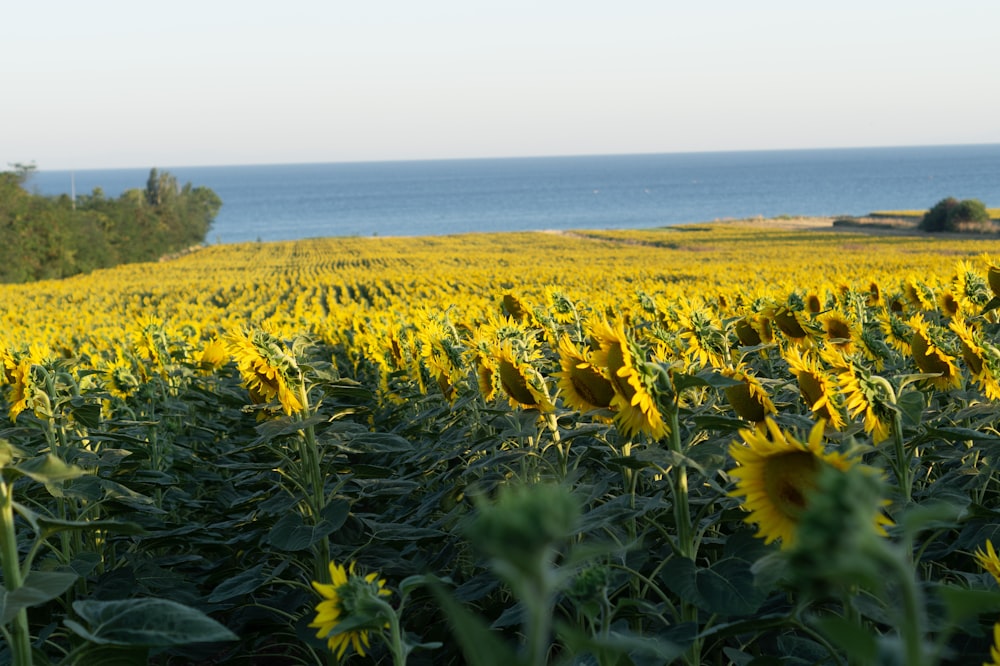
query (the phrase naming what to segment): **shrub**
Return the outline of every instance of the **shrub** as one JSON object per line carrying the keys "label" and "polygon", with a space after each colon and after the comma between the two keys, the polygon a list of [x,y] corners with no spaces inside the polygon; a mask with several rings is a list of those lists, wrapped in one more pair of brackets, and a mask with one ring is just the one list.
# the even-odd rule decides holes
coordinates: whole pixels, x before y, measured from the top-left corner
{"label": "shrub", "polygon": [[933,232],[971,230],[968,228],[981,229],[984,224],[989,224],[990,220],[986,207],[980,200],[970,199],[960,201],[951,196],[940,201],[925,213],[920,223],[920,228],[925,231]]}

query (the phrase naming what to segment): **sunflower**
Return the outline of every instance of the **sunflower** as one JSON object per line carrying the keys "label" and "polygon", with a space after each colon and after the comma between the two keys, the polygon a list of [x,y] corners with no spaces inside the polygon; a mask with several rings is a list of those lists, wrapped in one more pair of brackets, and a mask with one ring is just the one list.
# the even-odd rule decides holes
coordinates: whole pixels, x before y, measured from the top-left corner
{"label": "sunflower", "polygon": [[493,349],[496,367],[496,375],[502,388],[507,395],[512,408],[536,409],[542,412],[550,412],[554,410],[554,406],[548,394],[544,379],[531,363],[533,355],[529,352],[518,351],[511,340],[505,340]]}
{"label": "sunflower", "polygon": [[678,337],[686,342],[685,354],[693,365],[701,367],[711,366],[718,367],[724,366],[727,353],[726,339],[722,331],[712,320],[709,314],[702,309],[694,308],[687,313],[682,313],[680,317],[681,331]]}
{"label": "sunflower", "polygon": [[871,377],[868,371],[834,348],[821,351],[820,355],[836,374],[836,381],[844,398],[844,403],[850,417],[855,418],[863,413],[864,430],[872,436],[873,443],[877,444],[888,438],[893,415],[891,407],[886,404],[882,390]]}
{"label": "sunflower", "polygon": [[789,366],[790,372],[796,377],[802,398],[816,417],[825,421],[835,430],[843,429],[844,421],[837,403],[839,398],[835,378],[822,368],[818,360],[808,353],[801,353],[796,349],[789,349],[784,357]]}
{"label": "sunflower", "polygon": [[873,308],[882,305],[882,299],[881,290],[877,282],[871,281],[869,284],[865,300],[867,306]]}
{"label": "sunflower", "polygon": [[940,375],[929,380],[935,387],[943,390],[960,387],[962,378],[960,370],[954,362],[954,358],[941,349],[933,340],[929,326],[918,313],[907,321],[913,332],[910,342],[912,356],[915,363],[921,372]]}
{"label": "sunflower", "polygon": [[861,336],[861,331],[858,325],[848,319],[840,313],[835,311],[830,311],[816,318],[821,325],[828,343],[847,353],[851,353]]}
{"label": "sunflower", "polygon": [[606,378],[611,382],[615,394],[610,406],[616,413],[615,420],[625,436],[630,437],[641,430],[657,440],[667,434],[667,428],[651,388],[652,383],[636,366],[637,361],[641,361],[624,329],[624,324],[619,322],[614,327],[605,321],[599,321],[590,333],[601,348],[592,354],[592,364],[604,369]]}
{"label": "sunflower", "polygon": [[507,292],[502,295],[501,300],[501,307],[504,314],[518,322],[522,322],[529,323],[533,321],[533,317],[531,309],[518,297],[514,293]]}
{"label": "sunflower", "polygon": [[[313,581],[311,586],[324,598],[316,606],[316,617],[308,626],[319,630],[315,636],[321,639],[326,638],[328,647],[341,660],[350,645],[362,657],[366,656],[365,649],[370,647],[369,630],[380,631],[385,625],[385,621],[374,602],[380,597],[392,595],[390,591],[384,588],[386,581],[373,572],[363,576],[357,576],[355,562],[351,563],[348,569],[331,561],[329,567],[331,583],[327,584]],[[351,621],[351,628],[344,631],[336,631],[339,624]]]}
{"label": "sunflower", "polygon": [[808,293],[805,298],[804,303],[806,311],[813,315],[819,314],[823,309],[823,302],[819,295],[815,293]]}
{"label": "sunflower", "polygon": [[842,453],[824,451],[822,440],[825,425],[821,420],[813,427],[805,444],[781,431],[772,418],[765,421],[768,433],[758,429],[740,431],[745,445],[734,441],[728,451],[739,466],[728,473],[739,481],[730,496],[744,497],[743,505],[750,512],[745,522],[758,524],[758,535],[767,545],[780,538],[782,549],[790,548],[795,543],[795,534],[802,514],[808,503],[810,493],[816,489],[819,472],[825,464],[842,471],[849,469],[854,463]]}
{"label": "sunflower", "polygon": [[591,363],[591,352],[581,350],[568,336],[564,334],[559,343],[560,362],[562,371],[553,375],[558,378],[558,386],[565,402],[568,406],[581,412],[609,408],[615,395],[614,388],[611,383],[598,368]]}
{"label": "sunflower", "polygon": [[121,399],[127,399],[139,386],[139,381],[133,373],[134,368],[131,360],[125,358],[119,348],[113,361],[108,362],[102,373],[105,387],[110,394]]}
{"label": "sunflower", "polygon": [[[263,330],[258,329],[253,331],[239,331],[231,333],[226,336],[228,350],[235,361],[254,404],[278,402],[287,416],[302,411],[303,407],[297,395],[297,386],[293,384],[293,373],[298,376],[298,366],[294,358],[283,349],[276,338]],[[300,381],[296,375],[294,381]]]}
{"label": "sunflower", "polygon": [[924,310],[931,311],[935,309],[935,298],[932,290],[915,276],[911,275],[906,278],[904,288],[904,292],[907,299],[915,306]]}
{"label": "sunflower", "polygon": [[11,386],[11,392],[9,398],[9,416],[12,422],[16,421],[18,415],[31,405],[39,391],[32,374],[33,360],[25,356],[7,373],[8,381]]}
{"label": "sunflower", "polygon": [[734,369],[723,369],[722,374],[742,383],[726,387],[724,392],[730,404],[738,415],[745,420],[755,423],[762,423],[768,415],[776,413],[776,409],[761,381],[745,366],[740,366]]}
{"label": "sunflower", "polygon": [[950,318],[956,317],[962,309],[961,303],[958,297],[949,290],[945,290],[937,295],[937,302],[940,312]]}
{"label": "sunflower", "polygon": [[734,325],[734,331],[741,346],[748,347],[752,347],[762,344],[762,339],[759,332],[754,327],[751,322],[751,318],[747,316],[737,320]]}
{"label": "sunflower", "polygon": [[978,331],[972,326],[965,322],[956,319],[951,322],[949,327],[957,336],[960,343],[962,357],[972,376],[980,387],[986,397],[992,400],[1000,400],[1000,350],[982,340]]}
{"label": "sunflower", "polygon": [[489,356],[479,354],[475,354],[474,364],[478,386],[484,401],[488,402],[492,401],[496,394],[496,366]]}
{"label": "sunflower", "polygon": [[974,553],[975,558],[982,568],[992,575],[998,584],[1000,584],[1000,558],[997,554],[991,541],[987,540],[985,544],[985,549],[979,549]]}
{"label": "sunflower", "polygon": [[879,326],[882,332],[885,342],[892,348],[904,355],[910,355],[911,351],[910,344],[910,340],[912,336],[912,332],[902,319],[896,315],[893,311],[889,310],[877,315]]}
{"label": "sunflower", "polygon": [[225,344],[216,337],[207,342],[204,346],[198,358],[198,365],[203,373],[209,374],[221,368],[228,360]]}
{"label": "sunflower", "polygon": [[982,665],[985,666],[1000,666],[1000,622],[994,624],[993,632],[994,638],[994,642],[990,649],[990,653],[991,661]]}
{"label": "sunflower", "polygon": [[992,292],[995,297],[1000,297],[1000,265],[995,261],[990,260],[987,256],[984,255],[984,259],[987,263],[987,283],[991,292]]}

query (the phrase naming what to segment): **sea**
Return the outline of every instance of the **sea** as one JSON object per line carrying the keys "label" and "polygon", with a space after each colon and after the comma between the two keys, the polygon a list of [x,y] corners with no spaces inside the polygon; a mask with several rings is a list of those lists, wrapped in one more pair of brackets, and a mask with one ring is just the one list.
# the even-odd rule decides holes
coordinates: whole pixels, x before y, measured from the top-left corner
{"label": "sea", "polygon": [[127,189],[144,188],[151,167],[173,174],[179,182],[213,189],[224,203],[205,242],[212,243],[289,240],[331,236],[418,236],[500,231],[649,228],[705,221],[762,217],[864,215],[875,210],[926,209],[947,196],[979,199],[991,207],[1000,207],[1000,144],[976,145],[650,154],[185,167],[158,165],[141,168],[61,171],[38,170],[27,183],[28,189],[44,194],[87,194],[100,187],[106,196],[117,196]]}

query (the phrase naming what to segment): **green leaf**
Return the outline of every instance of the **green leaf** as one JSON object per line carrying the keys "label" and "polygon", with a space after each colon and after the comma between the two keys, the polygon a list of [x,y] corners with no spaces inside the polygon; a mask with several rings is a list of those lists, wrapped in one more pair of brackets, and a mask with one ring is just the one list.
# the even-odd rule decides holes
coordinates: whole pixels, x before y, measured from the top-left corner
{"label": "green leaf", "polygon": [[2,611],[0,615],[0,624],[6,624],[12,620],[19,610],[43,604],[62,595],[79,578],[75,573],[65,572],[30,571],[21,587],[3,596]]}
{"label": "green leaf", "polygon": [[85,475],[86,471],[74,465],[69,465],[53,454],[43,455],[18,463],[13,469],[39,483],[52,484],[73,479]]}
{"label": "green leaf", "polygon": [[766,597],[766,592],[756,587],[751,563],[739,558],[731,557],[719,560],[707,568],[699,568],[693,561],[683,558],[674,559],[664,567],[661,577],[668,588],[684,600],[707,612],[724,616],[750,615],[757,610]]}
{"label": "green leaf", "polygon": [[468,664],[472,666],[517,666],[522,663],[510,646],[503,641],[498,634],[490,630],[481,618],[473,614],[454,600],[451,595],[436,583],[431,588],[439,605],[445,613],[453,630],[452,634],[459,644]]}
{"label": "green leaf", "polygon": [[208,603],[216,603],[252,593],[264,585],[270,580],[270,576],[264,573],[265,563],[261,563],[236,575],[217,586],[207,598]]}
{"label": "green leaf", "polygon": [[147,664],[149,660],[149,648],[144,646],[127,646],[90,644],[83,649],[76,653],[76,660],[72,663],[79,664],[98,664],[102,666],[135,666],[141,664]]}
{"label": "green leaf", "polygon": [[301,514],[292,512],[285,514],[272,527],[267,538],[268,542],[275,547],[287,551],[298,551],[305,550],[318,541],[326,537],[338,528],[343,522],[337,525],[327,520],[321,520],[316,526],[306,525]]}
{"label": "green leaf", "polygon": [[64,624],[79,636],[94,643],[131,646],[169,646],[193,643],[238,640],[237,636],[224,626],[198,610],[170,600],[157,598],[144,598],[113,601],[100,601],[88,600],[73,602],[73,609],[80,618],[89,625],[89,629],[72,620],[64,620]]}
{"label": "green leaf", "polygon": [[922,422],[924,406],[924,395],[918,391],[909,391],[901,394],[897,399],[896,405],[903,417],[907,425],[918,426]]}
{"label": "green leaf", "polygon": [[947,502],[932,502],[921,505],[917,505],[907,508],[898,522],[904,533],[911,537],[924,530],[934,528],[950,528],[955,526],[963,511],[962,507]]}
{"label": "green leaf", "polygon": [[937,593],[943,601],[949,618],[953,624],[959,624],[968,618],[988,613],[994,615],[1000,611],[1000,591],[968,589],[944,585],[936,587]]}
{"label": "green leaf", "polygon": [[621,663],[608,661],[609,657],[622,657],[626,655],[652,657],[659,663],[667,664],[672,662],[683,654],[689,646],[650,636],[643,636],[626,631],[611,631],[606,635],[598,635],[592,636],[569,624],[559,622],[556,626],[557,634],[576,657],[586,654],[590,654],[600,658],[600,663]]}
{"label": "green leaf", "polygon": [[876,663],[879,650],[878,642],[871,631],[842,617],[832,616],[831,617],[815,618],[811,621],[833,644],[841,648],[848,655],[850,663],[871,664]]}
{"label": "green leaf", "polygon": [[85,398],[78,396],[70,400],[71,407],[70,412],[71,417],[76,421],[87,428],[98,428],[101,424],[101,405],[93,402],[87,402]]}

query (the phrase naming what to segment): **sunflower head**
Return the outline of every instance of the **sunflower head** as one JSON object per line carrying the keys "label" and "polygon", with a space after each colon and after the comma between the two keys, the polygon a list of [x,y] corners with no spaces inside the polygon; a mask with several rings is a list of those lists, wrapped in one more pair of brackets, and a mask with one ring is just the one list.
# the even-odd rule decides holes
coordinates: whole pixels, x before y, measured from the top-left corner
{"label": "sunflower head", "polygon": [[217,338],[213,338],[205,344],[198,358],[198,364],[202,372],[206,374],[211,374],[221,368],[228,360],[228,355],[224,342]]}
{"label": "sunflower head", "polygon": [[[317,638],[326,639],[328,647],[340,660],[350,646],[361,656],[365,656],[365,650],[370,647],[369,631],[380,631],[388,625],[387,607],[382,598],[392,594],[385,587],[386,581],[373,572],[362,576],[357,573],[354,561],[348,568],[330,561],[329,566],[330,583],[313,581],[312,586],[323,598],[316,606],[316,617],[308,626],[318,629]],[[348,624],[349,628],[340,628],[341,624]]]}
{"label": "sunflower head", "polygon": [[648,369],[643,352],[625,331],[623,323],[612,325],[603,320],[593,326],[591,334],[600,349],[592,355],[594,365],[602,368],[614,391],[610,406],[616,412],[615,421],[626,437],[631,437],[641,431],[656,439],[663,437],[668,431],[657,401],[656,378]]}
{"label": "sunflower head", "polygon": [[991,292],[997,297],[1000,297],[1000,264],[989,262],[987,269],[987,283]]}
{"label": "sunflower head", "polygon": [[274,335],[262,329],[254,329],[249,331],[239,330],[226,336],[227,347],[237,365],[252,400],[256,404],[279,403],[286,416],[302,411],[303,406],[298,396],[299,384],[301,380],[298,365],[294,357]]}
{"label": "sunflower head", "polygon": [[983,549],[978,549],[974,555],[976,560],[982,568],[990,574],[999,585],[1000,583],[1000,558],[997,554],[991,541],[987,540]]}
{"label": "sunflower head", "polygon": [[748,368],[740,367],[739,368],[722,370],[723,374],[741,383],[729,386],[723,389],[727,399],[735,412],[744,420],[754,423],[762,423],[768,415],[776,413],[776,409],[761,381],[748,369]]}
{"label": "sunflower head", "polygon": [[795,543],[798,529],[804,513],[810,505],[813,494],[820,485],[820,474],[826,467],[841,471],[849,469],[855,462],[842,453],[825,451],[822,440],[825,425],[822,421],[815,423],[805,443],[781,430],[770,417],[765,428],[740,431],[743,442],[734,442],[730,447],[730,455],[738,465],[729,474],[738,480],[731,495],[744,498],[743,505],[750,512],[745,522],[758,524],[758,534],[767,544],[780,539],[782,549],[791,548]]}
{"label": "sunflower head", "polygon": [[796,349],[789,349],[784,356],[789,366],[789,370],[796,378],[803,400],[817,418],[824,420],[834,429],[839,430],[843,427],[844,423],[839,404],[840,400],[835,378],[823,368],[817,359],[808,352],[802,354]]}
{"label": "sunflower head", "polygon": [[960,387],[962,378],[960,370],[954,362],[954,358],[948,354],[935,342],[934,335],[929,326],[920,315],[915,315],[907,322],[913,332],[910,341],[911,352],[915,363],[921,372],[939,375],[929,380],[931,384],[942,390]]}
{"label": "sunflower head", "polygon": [[494,358],[498,383],[507,395],[512,408],[535,409],[542,412],[550,412],[554,409],[544,377],[533,367],[532,362],[536,360],[533,354],[514,345],[511,340],[505,340],[494,348]]}
{"label": "sunflower head", "polygon": [[853,322],[837,311],[830,311],[819,317],[826,338],[829,343],[850,354],[861,335],[860,328]]}
{"label": "sunflower head", "polygon": [[554,375],[558,380],[558,386],[565,402],[568,406],[581,412],[610,408],[611,403],[615,395],[613,386],[600,369],[592,364],[590,350],[581,350],[569,337],[564,335],[559,344],[560,363],[562,371]]}

